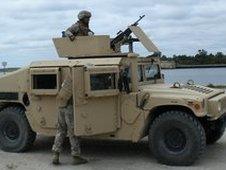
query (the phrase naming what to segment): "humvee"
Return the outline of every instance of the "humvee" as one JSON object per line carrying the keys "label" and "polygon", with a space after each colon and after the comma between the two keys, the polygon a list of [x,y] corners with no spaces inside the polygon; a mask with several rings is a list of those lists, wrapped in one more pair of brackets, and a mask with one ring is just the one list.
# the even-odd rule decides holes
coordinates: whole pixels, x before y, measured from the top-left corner
{"label": "humvee", "polygon": [[[214,143],[223,135],[225,127],[226,96],[224,90],[214,89],[196,84],[191,80],[183,84],[176,82],[171,85],[165,84],[163,75],[160,67],[159,50],[138,25],[131,25],[124,32],[120,32],[116,39],[112,39],[107,35],[88,36],[78,37],[72,42],[66,37],[53,39],[58,54],[61,59],[53,61],[40,61],[32,62],[29,66],[0,77],[0,149],[9,152],[23,152],[30,148],[35,140],[37,134],[54,136],[56,132],[58,106],[56,100],[62,82],[67,74],[71,74],[73,81],[74,132],[74,134],[83,138],[111,140],[123,140],[137,142],[148,136],[148,142],[152,153],[159,162],[171,165],[190,165],[198,158],[208,144]],[[151,55],[141,57],[133,51],[134,42],[141,42]],[[128,45],[128,52],[121,52],[122,45]]]}

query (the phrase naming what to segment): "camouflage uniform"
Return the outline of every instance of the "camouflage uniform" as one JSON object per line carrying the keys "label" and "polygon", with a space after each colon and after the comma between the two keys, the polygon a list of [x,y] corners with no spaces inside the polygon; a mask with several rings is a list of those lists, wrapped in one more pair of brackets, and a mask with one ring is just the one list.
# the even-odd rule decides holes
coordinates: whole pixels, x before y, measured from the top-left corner
{"label": "camouflage uniform", "polygon": [[85,24],[80,21],[78,21],[70,27],[65,31],[65,35],[69,37],[72,36],[86,36],[90,35],[90,33],[94,34],[93,33],[89,28],[89,26]]}
{"label": "camouflage uniform", "polygon": [[70,75],[68,75],[62,84],[62,87],[57,97],[57,101],[59,106],[58,121],[57,132],[55,138],[54,144],[52,148],[54,152],[60,153],[62,149],[62,145],[67,135],[68,134],[71,146],[71,152],[72,156],[79,156],[81,151],[80,150],[80,145],[79,138],[74,135],[74,115],[73,111],[72,86],[72,80]]}
{"label": "camouflage uniform", "polygon": [[89,19],[88,20],[87,22],[84,22],[84,18],[88,18],[92,17],[91,16],[91,13],[88,11],[81,11],[78,15],[78,17],[79,21],[78,21],[70,27],[65,31],[65,35],[68,37],[75,36],[86,36],[95,34],[89,29]]}
{"label": "camouflage uniform", "polygon": [[59,108],[58,121],[57,132],[52,150],[55,152],[59,152],[59,154],[62,150],[62,145],[67,135],[68,134],[71,146],[71,155],[73,156],[77,156],[81,154],[79,138],[74,135],[74,121],[73,110],[73,106],[70,104],[63,108]]}

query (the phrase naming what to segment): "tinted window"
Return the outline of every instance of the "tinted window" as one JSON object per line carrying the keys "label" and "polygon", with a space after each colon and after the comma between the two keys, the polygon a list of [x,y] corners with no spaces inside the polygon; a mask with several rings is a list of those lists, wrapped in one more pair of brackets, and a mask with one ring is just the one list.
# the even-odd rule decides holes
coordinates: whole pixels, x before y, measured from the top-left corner
{"label": "tinted window", "polygon": [[103,90],[112,89],[116,89],[115,73],[106,73],[102,74],[91,74],[90,76],[91,90]]}
{"label": "tinted window", "polygon": [[45,75],[33,75],[33,89],[56,89],[57,87],[57,78],[56,74],[47,74]]}

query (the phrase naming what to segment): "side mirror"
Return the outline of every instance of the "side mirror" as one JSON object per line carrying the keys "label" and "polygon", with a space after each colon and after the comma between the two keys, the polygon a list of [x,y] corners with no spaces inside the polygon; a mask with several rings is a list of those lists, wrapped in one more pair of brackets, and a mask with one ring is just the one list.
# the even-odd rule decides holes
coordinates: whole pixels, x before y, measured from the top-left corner
{"label": "side mirror", "polygon": [[165,75],[163,74],[162,73],[162,78],[165,79]]}
{"label": "side mirror", "polygon": [[194,85],[196,83],[191,79],[190,78],[187,82],[187,85]]}

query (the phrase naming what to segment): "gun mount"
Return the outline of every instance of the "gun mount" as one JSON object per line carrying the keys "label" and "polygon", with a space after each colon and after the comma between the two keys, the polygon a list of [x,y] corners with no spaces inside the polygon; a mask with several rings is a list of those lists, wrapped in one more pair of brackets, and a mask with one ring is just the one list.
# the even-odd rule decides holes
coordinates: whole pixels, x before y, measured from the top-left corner
{"label": "gun mount", "polygon": [[[125,44],[129,44],[130,46],[130,50],[132,50],[132,48],[131,44],[134,42],[139,41],[138,39],[134,39],[130,36],[132,32],[132,31],[129,27],[124,31],[120,31],[118,32],[116,37],[111,40],[111,44],[110,44],[112,49],[116,51],[118,51],[118,47]],[[142,20],[145,16],[146,15],[142,15],[137,21],[130,25],[133,26],[138,26],[140,20]]]}

